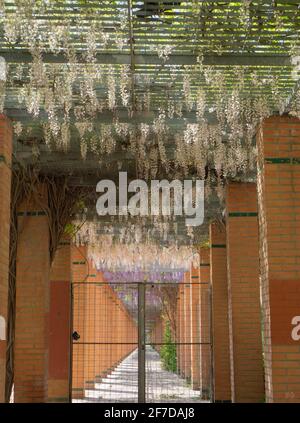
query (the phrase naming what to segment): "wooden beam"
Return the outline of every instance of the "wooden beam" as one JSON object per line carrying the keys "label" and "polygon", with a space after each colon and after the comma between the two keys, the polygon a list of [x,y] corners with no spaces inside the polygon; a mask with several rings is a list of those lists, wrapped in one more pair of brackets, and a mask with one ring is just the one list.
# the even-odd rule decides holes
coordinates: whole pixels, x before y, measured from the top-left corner
{"label": "wooden beam", "polygon": [[[291,59],[289,55],[277,54],[279,55],[251,54],[223,54],[221,55],[205,55],[203,61],[203,65],[228,66],[291,66]],[[5,59],[7,63],[22,63],[24,64],[32,62],[32,56],[29,51],[23,50],[11,49],[9,50],[0,50],[0,55]],[[131,65],[131,54],[99,54],[96,55],[96,62],[99,64],[110,64],[119,65],[124,64]],[[197,62],[197,55],[184,55],[172,54],[165,63],[169,65],[195,65]],[[150,54],[141,55],[141,54],[134,55],[135,65],[160,65],[164,64],[163,60],[158,57],[158,55]],[[66,55],[62,54],[43,53],[43,63],[67,63]],[[78,65],[86,63],[82,52],[78,52],[76,56]]]}
{"label": "wooden beam", "polygon": [[[132,124],[147,123],[151,124],[158,115],[158,111],[143,111],[134,113],[133,116],[129,116],[128,111],[124,110],[116,110],[115,112],[111,112],[107,110],[107,111],[100,113],[95,121],[96,124],[113,124],[113,122],[117,120],[122,123],[130,123]],[[5,113],[11,120],[23,122],[25,124],[36,124],[37,126],[49,119],[46,112],[42,110],[37,118],[32,117],[25,108],[5,108]],[[197,116],[195,111],[187,112],[183,111],[181,116],[175,116],[172,118],[166,118],[167,123],[170,124],[182,126],[187,120],[190,123],[197,123]],[[210,113],[205,113],[205,120],[212,124],[217,122],[216,116],[214,112]],[[70,121],[72,123],[76,122],[75,116],[71,116]],[[60,116],[63,116],[62,112]]]}

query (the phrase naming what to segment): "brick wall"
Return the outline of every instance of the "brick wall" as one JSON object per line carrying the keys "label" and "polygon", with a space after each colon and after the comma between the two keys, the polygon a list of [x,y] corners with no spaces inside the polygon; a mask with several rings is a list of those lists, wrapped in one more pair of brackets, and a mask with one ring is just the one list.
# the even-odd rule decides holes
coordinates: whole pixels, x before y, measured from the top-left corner
{"label": "brick wall", "polygon": [[264,341],[266,402],[300,402],[300,340],[294,340],[291,335],[293,327],[292,320],[294,316],[300,316],[300,167],[300,123],[299,119],[283,116],[266,119],[258,132],[257,140],[259,156],[258,165],[258,183],[261,269]]}
{"label": "brick wall", "polygon": [[216,223],[210,224],[210,243],[211,247],[210,252],[210,276],[212,288],[212,321],[213,347],[214,399],[216,402],[221,401],[231,401],[230,372],[229,345],[228,299],[227,268],[226,245],[226,228]]}
{"label": "brick wall", "polygon": [[47,402],[48,380],[48,358],[49,326],[48,322],[49,314],[49,276],[50,268],[49,245],[49,233],[48,220],[41,205],[47,202],[46,186],[42,184],[39,188],[39,202],[32,198],[23,202],[18,211],[18,235],[16,285],[16,315],[15,338],[15,402]]}
{"label": "brick wall", "polygon": [[6,340],[7,306],[8,299],[7,295],[8,291],[8,277],[9,255],[9,241],[10,219],[10,202],[11,180],[11,172],[10,168],[12,148],[12,131],[10,123],[6,117],[0,114],[0,178],[1,182],[0,187],[0,263],[0,402],[4,402],[5,396],[5,378],[6,356]]}
{"label": "brick wall", "polygon": [[227,258],[229,293],[229,321],[230,343],[231,376],[232,402],[260,402],[264,400],[264,392],[262,350],[259,275],[259,255],[258,232],[257,203],[256,185],[249,183],[230,183],[227,187],[226,200],[227,222]]}

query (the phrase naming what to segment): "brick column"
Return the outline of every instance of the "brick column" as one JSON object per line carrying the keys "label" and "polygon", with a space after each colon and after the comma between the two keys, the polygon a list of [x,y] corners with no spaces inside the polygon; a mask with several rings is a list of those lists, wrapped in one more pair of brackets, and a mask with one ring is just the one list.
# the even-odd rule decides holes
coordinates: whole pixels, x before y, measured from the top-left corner
{"label": "brick column", "polygon": [[107,285],[105,285],[105,307],[104,305],[105,313],[105,334],[106,344],[104,347],[104,360],[105,366],[104,375],[108,375],[111,371],[112,363],[112,351],[111,342],[113,341],[112,332],[112,328],[113,324],[112,319],[112,311],[111,309],[112,307],[110,295],[110,287]]}
{"label": "brick column", "polygon": [[180,375],[185,378],[185,348],[184,344],[185,340],[185,326],[184,305],[184,282],[182,281],[179,285],[179,298],[180,306],[179,325],[180,329],[179,333],[180,337],[179,341],[180,341],[179,349],[180,365],[179,370],[180,368]]}
{"label": "brick column", "polygon": [[295,118],[277,116],[265,120],[260,129],[258,136],[258,149],[259,153],[258,172],[259,221],[260,231],[260,264],[262,291],[262,303],[263,317],[266,402],[300,402],[300,217],[300,121]]}
{"label": "brick column", "polygon": [[5,116],[0,114],[0,193],[0,272],[0,402],[5,402],[5,396],[6,350],[6,333],[7,315],[8,293],[8,279],[9,257],[10,218],[10,207],[11,177],[11,169],[10,171],[12,148],[12,129],[9,121]]}
{"label": "brick column", "polygon": [[200,360],[200,389],[202,398],[206,399],[209,398],[211,389],[211,321],[211,312],[210,289],[210,248],[200,248],[200,269],[199,273],[200,277],[200,294],[199,298],[200,320]]}
{"label": "brick column", "polygon": [[125,309],[121,300],[117,300],[119,301],[119,334],[120,332],[119,342],[121,343],[119,347],[120,361],[120,362],[125,358],[126,354],[124,343],[128,340],[129,333],[128,335],[127,320],[127,314]]}
{"label": "brick column", "polygon": [[132,320],[124,304],[120,299],[120,304],[121,313],[120,330],[121,331],[120,338],[121,343],[122,341],[121,349],[122,361],[129,353],[129,352],[133,350],[133,346],[131,345],[127,345],[127,343],[134,342],[132,338]]}
{"label": "brick column", "polygon": [[162,317],[160,314],[156,319],[154,324],[153,333],[153,341],[155,345],[154,346],[155,350],[156,349],[159,353],[161,349],[161,344],[163,341],[163,334],[162,321]]}
{"label": "brick column", "polygon": [[79,332],[80,338],[78,342],[74,341],[72,349],[72,398],[84,398],[84,363],[86,350],[85,345],[79,343],[85,342],[85,313],[87,288],[84,284],[88,277],[89,269],[87,258],[87,247],[85,246],[78,247],[74,245],[71,248],[71,258],[73,289],[73,331]]}
{"label": "brick column", "polygon": [[[125,342],[134,343],[138,342],[137,341],[136,338],[136,334],[135,325],[133,320],[128,311],[127,312],[127,331],[128,335],[126,338]],[[125,346],[127,355],[131,353],[136,347],[136,345],[130,344],[126,345]]]}
{"label": "brick column", "polygon": [[96,355],[97,345],[94,344],[96,340],[96,332],[97,328],[96,311],[99,306],[97,302],[99,298],[97,294],[99,288],[96,284],[97,278],[97,273],[90,261],[88,267],[89,273],[85,283],[86,287],[84,318],[84,339],[86,343],[84,350],[84,385],[86,389],[93,389],[94,387],[96,371]]}
{"label": "brick column", "polygon": [[47,192],[45,184],[41,184],[39,188],[39,200],[33,197],[23,202],[18,211],[18,236],[16,282],[16,313],[15,336],[15,373],[14,384],[15,402],[43,402],[47,401],[48,381],[48,360],[49,326],[48,322],[49,316],[49,278],[50,268],[49,245],[49,231],[48,220],[41,205],[47,203]]}
{"label": "brick column", "polygon": [[71,317],[71,251],[70,240],[64,237],[61,241],[55,254],[50,273],[50,299],[49,338],[49,371],[48,394],[48,401],[53,402],[69,402],[70,386],[70,369]]}
{"label": "brick column", "polygon": [[191,377],[191,344],[190,346],[191,338],[191,319],[190,296],[190,272],[186,272],[184,275],[184,340],[185,346],[184,344],[185,357],[184,362],[185,360],[185,378],[190,379]]}
{"label": "brick column", "polygon": [[199,346],[200,338],[199,316],[200,296],[200,287],[199,283],[200,279],[199,269],[194,268],[191,264],[190,283],[191,281],[190,290],[190,297],[191,319],[191,381],[193,389],[200,389],[200,344]]}
{"label": "brick column", "polygon": [[229,342],[228,302],[227,266],[226,247],[226,228],[213,222],[210,226],[210,275],[212,290],[212,322],[213,344],[213,369],[214,379],[213,383],[214,393],[214,402],[227,402],[231,400],[230,373]]}
{"label": "brick column", "polygon": [[177,296],[176,301],[176,335],[175,339],[176,345],[177,367],[177,371],[179,375],[181,367],[180,347],[180,336],[181,338],[180,329],[180,284],[178,284]]}
{"label": "brick column", "polygon": [[231,378],[232,402],[259,402],[264,401],[263,373],[260,306],[259,273],[258,221],[257,216],[257,197],[255,184],[247,183],[230,183],[227,187],[226,199],[227,215],[227,258],[229,293],[229,321],[230,343]]}
{"label": "brick column", "polygon": [[[95,363],[95,379],[99,382],[104,375],[104,371],[106,370],[105,355],[107,347],[105,343],[107,339],[106,326],[106,321],[107,317],[105,313],[106,289],[105,284],[101,283],[96,291],[96,300],[97,306],[95,312],[96,327],[95,334],[95,342],[101,343],[95,347],[95,352],[96,356]],[[101,272],[97,272],[97,281],[103,282],[103,276]]]}
{"label": "brick column", "polygon": [[118,360],[119,364],[124,358],[122,344],[124,341],[124,334],[126,330],[126,315],[123,308],[122,303],[116,294],[117,300],[117,312],[118,320],[117,318],[118,332],[118,342],[120,342],[120,345],[118,345],[118,356],[119,356]]}
{"label": "brick column", "polygon": [[110,348],[110,367],[111,371],[115,368],[118,358],[117,360],[117,355],[118,355],[116,342],[118,342],[117,321],[117,310],[115,297],[111,287],[109,287],[109,318],[111,325],[110,335],[109,342],[111,343]]}

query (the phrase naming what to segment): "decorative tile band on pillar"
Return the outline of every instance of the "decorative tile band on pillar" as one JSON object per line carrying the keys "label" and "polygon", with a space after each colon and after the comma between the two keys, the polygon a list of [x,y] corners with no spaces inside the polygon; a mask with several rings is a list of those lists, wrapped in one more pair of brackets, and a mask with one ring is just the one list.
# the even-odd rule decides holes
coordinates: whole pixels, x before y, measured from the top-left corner
{"label": "decorative tile band on pillar", "polygon": [[0,403],[5,402],[6,357],[7,345],[6,332],[7,334],[8,298],[9,261],[10,224],[11,182],[11,171],[10,167],[12,150],[12,130],[10,122],[4,115],[0,114],[0,195],[0,282]]}
{"label": "decorative tile band on pillar", "polygon": [[226,236],[226,227],[213,222],[210,226],[210,241],[211,245],[210,256],[210,276],[212,288],[212,322],[213,362],[213,390],[214,388],[213,399],[216,402],[231,402],[230,371],[229,338],[228,303],[227,265]]}
{"label": "decorative tile band on pillar", "polygon": [[49,226],[48,219],[39,208],[41,203],[48,203],[46,184],[40,184],[38,205],[34,195],[23,202],[19,208],[18,227],[17,263],[16,276],[16,313],[15,336],[15,366],[14,389],[15,402],[46,402],[48,391],[48,362],[49,340],[49,295],[50,291],[49,286],[50,259],[49,248]]}
{"label": "decorative tile band on pillar", "polygon": [[275,116],[264,120],[257,134],[258,154],[258,182],[259,214],[260,248],[260,260],[263,326],[266,402],[300,402],[300,235],[300,167],[300,120],[296,118],[287,116]]}
{"label": "decorative tile band on pillar", "polygon": [[257,208],[257,197],[255,184],[247,183],[231,183],[227,185],[226,200],[227,222],[226,226],[227,234],[226,240],[227,248],[228,289],[229,309],[230,364],[231,368],[231,398],[233,402],[262,402],[264,398],[263,369],[262,352],[259,271],[259,254]]}

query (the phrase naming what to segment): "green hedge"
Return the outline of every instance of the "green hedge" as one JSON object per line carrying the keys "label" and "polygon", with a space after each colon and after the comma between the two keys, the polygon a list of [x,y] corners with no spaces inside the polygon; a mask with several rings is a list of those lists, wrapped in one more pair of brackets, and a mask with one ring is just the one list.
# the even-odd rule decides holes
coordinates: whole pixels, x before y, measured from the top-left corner
{"label": "green hedge", "polygon": [[176,372],[177,370],[177,357],[176,346],[172,338],[170,326],[170,322],[167,321],[165,327],[164,336],[163,340],[164,344],[161,348],[160,353],[164,369],[169,371]]}

